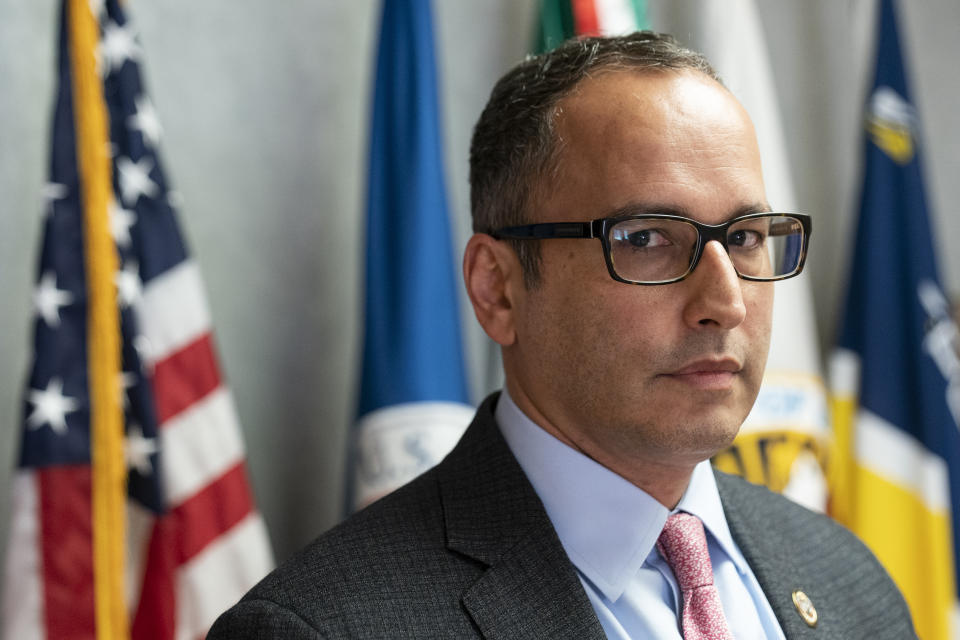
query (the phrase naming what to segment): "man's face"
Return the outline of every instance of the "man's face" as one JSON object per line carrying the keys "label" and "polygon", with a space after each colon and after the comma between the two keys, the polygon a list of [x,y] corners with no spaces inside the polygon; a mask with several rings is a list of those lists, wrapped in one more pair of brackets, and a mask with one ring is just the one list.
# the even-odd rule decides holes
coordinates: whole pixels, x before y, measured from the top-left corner
{"label": "man's face", "polygon": [[[739,280],[722,246],[709,242],[695,271],[682,282],[643,287],[616,282],[608,274],[599,240],[542,240],[542,278],[538,288],[524,291],[515,305],[515,341],[503,351],[509,389],[520,405],[546,428],[605,465],[621,473],[646,460],[659,465],[689,466],[708,457],[731,442],[757,396],[769,345],[773,284]],[[745,213],[768,210],[754,131],[745,112],[726,90],[703,74],[693,71],[644,73],[617,70],[604,72],[582,82],[560,105],[556,131],[560,144],[559,171],[540,187],[527,212],[531,222],[588,221],[631,208],[637,213],[676,213],[713,225]]]}

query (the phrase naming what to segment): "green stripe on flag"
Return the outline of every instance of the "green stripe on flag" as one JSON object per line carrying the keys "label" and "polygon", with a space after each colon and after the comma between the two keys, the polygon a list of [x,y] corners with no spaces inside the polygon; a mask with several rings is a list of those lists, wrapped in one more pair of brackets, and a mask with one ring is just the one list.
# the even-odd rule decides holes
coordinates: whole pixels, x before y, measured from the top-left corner
{"label": "green stripe on flag", "polygon": [[575,35],[575,27],[573,11],[570,0],[542,0],[540,7],[540,17],[534,39],[534,52],[539,54],[554,48]]}
{"label": "green stripe on flag", "polygon": [[647,5],[646,0],[629,0],[630,3],[633,9],[636,21],[636,30],[647,30],[651,28],[647,17]]}

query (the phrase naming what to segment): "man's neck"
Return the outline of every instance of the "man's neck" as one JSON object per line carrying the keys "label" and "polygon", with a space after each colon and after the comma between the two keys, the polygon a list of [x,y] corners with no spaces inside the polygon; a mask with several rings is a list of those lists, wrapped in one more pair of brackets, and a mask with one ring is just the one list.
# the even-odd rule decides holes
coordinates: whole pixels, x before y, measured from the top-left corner
{"label": "man's neck", "polygon": [[[701,460],[692,460],[673,464],[664,461],[669,459],[656,451],[642,457],[634,456],[627,458],[610,455],[587,437],[573,437],[552,423],[538,408],[519,385],[513,384],[507,379],[505,386],[511,398],[518,408],[535,424],[558,440],[619,475],[648,494],[669,509],[674,509],[684,495],[695,467]],[[586,430],[579,430],[577,434],[583,434]]]}

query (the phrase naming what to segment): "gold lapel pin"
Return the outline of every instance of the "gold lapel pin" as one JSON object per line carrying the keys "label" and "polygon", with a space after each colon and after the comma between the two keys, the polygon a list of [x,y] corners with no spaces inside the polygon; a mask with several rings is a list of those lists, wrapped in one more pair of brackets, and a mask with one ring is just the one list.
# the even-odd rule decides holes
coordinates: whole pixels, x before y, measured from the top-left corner
{"label": "gold lapel pin", "polygon": [[795,606],[803,620],[811,627],[815,627],[818,620],[818,614],[810,598],[802,590],[797,590],[792,593],[792,599]]}

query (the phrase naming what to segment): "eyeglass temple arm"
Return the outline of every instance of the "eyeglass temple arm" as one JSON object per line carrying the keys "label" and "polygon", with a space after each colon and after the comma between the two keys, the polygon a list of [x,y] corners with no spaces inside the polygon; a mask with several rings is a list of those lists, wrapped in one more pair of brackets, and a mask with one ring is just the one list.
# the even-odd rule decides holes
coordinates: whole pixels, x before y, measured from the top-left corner
{"label": "eyeglass temple arm", "polygon": [[559,223],[542,223],[509,227],[498,230],[491,234],[498,238],[539,238],[543,239],[554,238],[590,238],[597,237],[594,233],[591,223],[581,222],[563,222]]}

